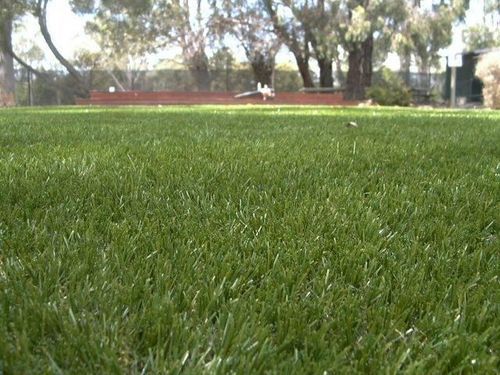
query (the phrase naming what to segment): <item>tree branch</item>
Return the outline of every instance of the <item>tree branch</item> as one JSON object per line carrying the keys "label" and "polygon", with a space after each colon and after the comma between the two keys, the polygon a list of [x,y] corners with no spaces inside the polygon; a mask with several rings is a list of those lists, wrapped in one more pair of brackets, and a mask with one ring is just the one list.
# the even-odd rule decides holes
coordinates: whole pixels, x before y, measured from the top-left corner
{"label": "tree branch", "polygon": [[111,69],[106,69],[107,72],[121,91],[127,91],[118,79],[114,73]]}
{"label": "tree branch", "polygon": [[68,72],[76,81],[80,90],[80,94],[84,95],[88,94],[88,89],[85,84],[82,76],[73,66],[69,61],[65,59],[54,44],[47,26],[47,8],[48,0],[37,0],[36,16],[37,16],[41,32],[43,37],[49,48],[54,55],[61,64],[65,67]]}
{"label": "tree branch", "polygon": [[4,50],[6,52],[19,64],[26,69],[32,73],[38,76],[48,77],[48,75],[47,74],[36,69],[29,64],[14,52],[11,40],[8,38],[1,38],[3,42],[2,47]]}

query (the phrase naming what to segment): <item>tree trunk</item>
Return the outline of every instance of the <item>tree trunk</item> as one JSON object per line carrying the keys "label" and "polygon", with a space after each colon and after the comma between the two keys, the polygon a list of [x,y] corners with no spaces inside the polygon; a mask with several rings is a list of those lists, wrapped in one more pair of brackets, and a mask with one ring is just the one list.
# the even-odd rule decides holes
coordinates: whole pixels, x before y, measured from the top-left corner
{"label": "tree trunk", "polygon": [[320,72],[320,87],[333,87],[333,76],[332,59],[326,58],[318,58],[318,65]]}
{"label": "tree trunk", "polygon": [[[346,90],[344,94],[344,98],[350,100],[363,100],[365,97],[365,88],[371,86],[373,71],[373,50],[374,40],[373,33],[372,33],[360,44],[356,43],[354,47],[349,52],[348,60],[349,62],[349,70],[347,75]],[[359,5],[366,9],[370,6],[370,0],[361,0]]]}
{"label": "tree trunk", "polygon": [[110,76],[114,82],[117,86],[119,90],[123,92],[126,91],[127,91],[121,82],[115,74],[113,70],[109,69],[106,70],[106,71]]}
{"label": "tree trunk", "polygon": [[78,94],[84,97],[88,96],[88,89],[85,84],[85,81],[81,75],[69,61],[65,59],[56,47],[53,42],[49,31],[47,25],[47,8],[48,0],[38,0],[37,5],[37,16],[40,29],[42,35],[47,45],[53,54],[56,58],[66,69],[76,82],[78,86]]}
{"label": "tree trunk", "polygon": [[347,100],[361,100],[365,99],[365,92],[366,88],[371,86],[373,71],[373,35],[371,35],[360,45],[355,46],[349,53],[348,62],[349,60],[349,68],[347,76],[346,89],[343,97]]}
{"label": "tree trunk", "polygon": [[204,51],[200,51],[195,55],[189,63],[189,70],[192,77],[196,86],[197,91],[210,91],[210,87],[211,81],[209,69],[208,64],[208,59]]}
{"label": "tree trunk", "polygon": [[401,71],[404,75],[404,80],[406,84],[406,85],[410,85],[410,79],[411,55],[408,53],[404,53],[404,54],[400,56],[400,69]]}
{"label": "tree trunk", "polygon": [[315,87],[310,73],[309,67],[309,63],[308,59],[305,58],[299,54],[294,54],[301,77],[303,81],[303,86],[307,88]]}
{"label": "tree trunk", "polygon": [[315,87],[309,69],[309,46],[308,48],[309,39],[301,40],[296,36],[295,32],[290,33],[287,28],[281,23],[274,6],[276,4],[271,0],[263,0],[262,4],[272,20],[275,32],[294,55],[303,83],[303,87]]}
{"label": "tree trunk", "polygon": [[362,43],[363,60],[362,64],[363,74],[363,91],[368,87],[370,87],[372,83],[373,69],[373,53],[374,39],[372,34]]}
{"label": "tree trunk", "polygon": [[[0,98],[0,105],[15,105],[15,86],[14,61],[27,70],[30,79],[29,83],[31,87],[31,78],[34,74],[39,78],[43,79],[45,86],[53,88],[57,88],[57,85],[48,74],[40,71],[34,68],[16,54],[13,49],[12,42],[12,19],[7,13],[2,17],[0,19]],[[29,99],[29,103],[33,103],[33,99]],[[31,90],[29,95],[32,95]],[[2,91],[5,95],[3,96]]]}
{"label": "tree trunk", "polygon": [[[317,40],[314,34],[310,30],[309,24],[308,27],[307,25],[308,31],[306,34],[307,36],[307,41],[310,42],[316,58],[319,70],[320,77],[319,78],[319,85],[324,88],[333,87],[333,75],[332,58],[324,55],[322,52],[322,49]],[[324,2],[325,1],[321,0],[317,3],[322,15],[324,12]]]}
{"label": "tree trunk", "polygon": [[336,75],[337,81],[340,87],[344,87],[345,85],[345,76],[343,71],[342,70],[342,62],[338,57],[335,61],[336,69]]}
{"label": "tree trunk", "polygon": [[261,52],[256,52],[250,61],[254,77],[256,83],[260,82],[263,86],[267,85],[272,88],[272,78],[274,70],[274,58],[264,56]]}
{"label": "tree trunk", "polygon": [[13,106],[16,104],[15,97],[15,86],[14,63],[13,57],[8,51],[6,47],[11,45],[12,31],[12,19],[1,19],[2,23],[0,26],[0,106]]}
{"label": "tree trunk", "polygon": [[135,84],[134,80],[133,73],[131,70],[127,69],[125,73],[126,76],[128,89],[131,91],[134,91],[135,89]]}
{"label": "tree trunk", "polygon": [[349,50],[348,61],[348,65],[349,65],[346,82],[346,86],[344,94],[344,99],[349,100],[362,100],[364,97],[365,92],[364,92],[362,72],[362,65],[363,55],[361,49],[357,47],[350,51]]}

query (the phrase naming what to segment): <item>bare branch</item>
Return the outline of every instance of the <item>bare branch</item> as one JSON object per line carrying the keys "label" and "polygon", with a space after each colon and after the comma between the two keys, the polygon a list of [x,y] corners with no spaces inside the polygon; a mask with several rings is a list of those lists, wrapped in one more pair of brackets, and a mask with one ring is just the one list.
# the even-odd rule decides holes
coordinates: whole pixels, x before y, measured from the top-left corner
{"label": "bare branch", "polygon": [[65,59],[54,44],[47,26],[47,8],[48,0],[37,0],[36,16],[37,16],[40,28],[41,33],[50,50],[61,64],[65,67],[69,74],[74,78],[78,85],[81,91],[81,94],[85,95],[89,91],[85,84],[82,76],[73,66],[69,61]]}

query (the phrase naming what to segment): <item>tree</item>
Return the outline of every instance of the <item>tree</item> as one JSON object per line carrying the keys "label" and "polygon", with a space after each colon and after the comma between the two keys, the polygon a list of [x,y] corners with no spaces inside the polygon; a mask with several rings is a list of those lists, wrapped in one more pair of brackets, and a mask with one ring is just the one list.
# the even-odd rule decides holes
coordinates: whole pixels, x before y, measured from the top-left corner
{"label": "tree", "polygon": [[320,87],[333,87],[333,62],[335,59],[338,67],[340,64],[338,49],[339,40],[338,29],[338,25],[335,21],[340,3],[339,1],[331,1],[319,0],[309,6],[304,7],[298,15],[302,21],[310,35],[311,45],[317,61],[320,74]]}
{"label": "tree", "polygon": [[29,12],[33,12],[34,6],[33,0],[0,0],[0,21],[2,26],[1,30],[0,45],[0,50],[7,56],[7,60],[12,59],[25,69],[36,75],[45,77],[46,74],[34,68],[22,58],[19,54],[15,52],[12,43],[12,37],[13,27],[18,20],[24,15]]}
{"label": "tree", "polygon": [[22,65],[31,68],[24,61],[13,52],[12,41],[12,34],[15,21],[27,11],[30,5],[27,0],[0,0],[0,105],[15,105],[15,86],[14,61],[16,60]]}
{"label": "tree", "polygon": [[295,58],[299,72],[302,78],[304,87],[314,87],[314,85],[309,67],[309,60],[311,56],[310,45],[310,39],[311,35],[305,30],[303,26],[292,17],[286,16],[286,12],[279,9],[280,5],[277,1],[269,0],[263,0],[264,8],[270,17],[272,22],[274,31],[291,52]]}
{"label": "tree", "polygon": [[[78,93],[82,96],[87,95],[88,91],[84,84],[84,81],[79,73],[68,60],[65,59],[54,44],[50,33],[47,26],[47,6],[50,0],[3,0],[0,2],[1,8],[0,7],[1,35],[0,40],[1,44],[0,48],[3,54],[2,61],[7,61],[7,65],[1,64],[3,66],[9,66],[11,59],[14,60],[26,69],[40,77],[48,77],[45,73],[34,68],[20,57],[16,52],[12,42],[12,36],[13,24],[23,16],[29,13],[37,18],[39,25],[41,34],[50,50],[57,59],[66,69],[75,81]],[[6,55],[11,56],[6,59]]]}
{"label": "tree", "polygon": [[12,56],[9,52],[9,47],[12,43],[12,36],[13,16],[8,10],[2,7],[0,15],[0,106],[10,106],[15,105],[15,87],[14,64],[14,60]]}
{"label": "tree", "polygon": [[466,44],[468,49],[472,51],[476,50],[487,49],[491,48],[500,47],[500,30],[497,28],[493,29],[483,24],[482,24],[469,27],[469,28],[464,31],[464,40]]}
{"label": "tree", "polygon": [[80,11],[91,11],[95,17],[87,23],[86,29],[100,47],[100,54],[84,53],[79,56],[79,61],[93,69],[101,69],[107,72],[119,89],[123,91],[136,89],[136,82],[147,66],[147,56],[156,50],[156,32],[151,17],[151,8],[143,3],[140,7],[134,6],[122,6],[112,2],[102,3],[98,9],[89,9],[88,5]]}
{"label": "tree", "polygon": [[[267,8],[274,21],[275,26],[275,30],[295,56],[300,71],[302,61],[310,56],[310,48],[318,64],[320,76],[320,87],[333,87],[333,73],[332,62],[334,58],[338,58],[337,48],[336,31],[335,17],[340,1],[322,0],[296,1],[288,0],[283,0],[277,5],[273,5],[271,1],[267,1]],[[302,76],[308,78],[304,65],[304,72],[301,71]],[[303,46],[301,50],[301,43],[297,43],[298,36],[302,40]],[[303,86],[307,86],[305,81]]]}
{"label": "tree", "polygon": [[208,1],[197,0],[194,2],[187,0],[160,0],[158,4],[158,8],[156,12],[158,25],[159,37],[163,40],[165,44],[175,44],[179,46],[182,52],[183,63],[187,67],[196,86],[199,91],[209,91],[211,81],[209,67],[209,59],[206,50],[212,36],[212,29],[208,26],[210,22],[210,5]]}
{"label": "tree", "polygon": [[68,72],[74,79],[77,84],[82,91],[82,92],[86,92],[85,82],[82,76],[66,58],[62,55],[58,49],[54,44],[50,33],[47,26],[47,7],[49,0],[37,0],[36,6],[34,14],[38,19],[39,24],[41,33],[47,45],[53,54],[60,63],[65,67]]}
{"label": "tree", "polygon": [[490,48],[500,47],[500,0],[484,0],[483,17],[482,24],[474,25],[464,31],[464,40],[469,50],[489,49]]}
{"label": "tree", "polygon": [[206,51],[212,31],[208,26],[210,18],[206,11],[210,6],[208,0],[199,0],[195,2],[187,0],[103,0],[99,2],[95,0],[72,0],[75,7],[79,12],[95,14],[96,20],[89,27],[98,38],[100,45],[106,50],[112,53],[112,59],[107,61],[108,66],[120,67],[130,72],[132,64],[136,66],[144,64],[140,57],[167,46],[177,46],[181,48],[183,63],[188,69],[198,90],[210,90],[209,60]]}
{"label": "tree", "polygon": [[373,39],[373,34],[371,22],[369,18],[370,14],[367,11],[369,4],[369,0],[360,1],[355,7],[347,8],[347,13],[346,22],[341,25],[344,47],[348,52],[348,70],[346,84],[345,99],[349,100],[353,100],[363,99],[365,95],[365,88],[371,84],[372,67]]}
{"label": "tree", "polygon": [[438,51],[450,44],[452,40],[452,30],[453,22],[459,18],[463,11],[463,4],[459,3],[454,4],[442,4],[436,5],[431,9],[425,9],[413,1],[406,3],[405,21],[402,22],[399,34],[396,40],[396,49],[400,54],[402,62],[402,70],[409,74],[412,58],[414,58],[421,73],[429,74],[430,68],[439,64],[439,58]]}
{"label": "tree", "polygon": [[[47,8],[50,0],[2,0],[0,20],[2,21],[2,31],[0,39],[1,44],[0,49],[3,53],[0,65],[2,71],[8,71],[9,61],[5,56],[9,56],[29,71],[44,79],[48,77],[46,73],[40,71],[34,68],[17,54],[12,44],[12,39],[11,35],[12,31],[12,22],[28,13],[37,18],[41,35],[54,56],[68,72],[70,76],[75,84],[75,92],[80,96],[84,96],[88,95],[88,82],[82,74],[75,68],[74,64],[64,57],[54,43],[50,32],[47,25]],[[92,0],[70,0],[70,3],[75,11],[81,13],[88,13],[95,12],[100,9],[114,10],[114,15],[125,9],[144,10],[149,5],[149,1],[125,0],[121,1],[115,0],[104,0],[100,1]],[[121,35],[118,31],[114,36]]]}
{"label": "tree", "polygon": [[[15,51],[12,41],[12,34],[14,27],[21,20],[23,16],[29,13],[33,14],[37,14],[37,7],[41,5],[41,1],[35,0],[2,0],[0,4],[0,90],[3,94],[3,102],[11,105],[15,103],[14,98],[15,85],[14,72],[14,61],[31,74],[34,74],[52,89],[57,89],[57,85],[48,74],[35,68],[28,62],[27,57],[40,59],[42,53],[39,47],[33,46],[26,51]],[[50,36],[47,29],[45,31],[46,35]],[[79,91],[81,95],[85,91]]]}
{"label": "tree", "polygon": [[346,0],[340,8],[339,17],[339,29],[343,47],[348,53],[348,70],[344,97],[349,100],[357,100],[364,99],[366,88],[371,85],[373,70],[374,49],[377,41],[395,33],[398,24],[403,20],[405,0],[388,0],[384,1],[370,0]]}
{"label": "tree", "polygon": [[213,4],[215,14],[212,25],[220,36],[227,33],[235,37],[243,48],[252,69],[255,81],[272,86],[274,71],[276,54],[281,46],[281,42],[272,31],[272,23],[265,11],[261,1],[231,0]]}
{"label": "tree", "polygon": [[339,39],[337,17],[338,12],[341,5],[341,1],[335,0],[325,0],[295,1],[287,0],[283,2],[294,17],[306,34],[318,65],[320,75],[319,82],[321,87],[333,87],[333,60],[336,60],[338,65],[339,54],[338,49]]}

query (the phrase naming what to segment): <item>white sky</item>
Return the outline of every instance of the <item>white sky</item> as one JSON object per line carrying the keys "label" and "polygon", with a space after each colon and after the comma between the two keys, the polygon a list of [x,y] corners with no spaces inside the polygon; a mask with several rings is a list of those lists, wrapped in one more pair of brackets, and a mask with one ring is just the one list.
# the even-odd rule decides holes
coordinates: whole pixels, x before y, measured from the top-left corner
{"label": "white sky", "polygon": [[[49,2],[48,11],[48,26],[55,44],[60,50],[64,56],[70,59],[74,56],[76,51],[83,48],[92,50],[97,48],[94,42],[86,35],[84,29],[87,18],[78,16],[72,12],[67,0],[53,0]],[[35,44],[41,47],[46,53],[46,60],[42,64],[47,68],[61,68],[51,54],[39,34],[37,21],[31,17],[25,17],[22,21],[22,28],[18,30],[14,36],[14,43],[18,51],[29,49],[29,45]],[[467,12],[466,25],[473,25],[483,22],[483,0],[474,0],[470,2],[472,8]],[[459,46],[463,46],[461,39],[461,35],[464,25],[456,25],[454,32],[454,43]],[[286,51],[282,51],[279,55],[277,59],[279,63],[289,62],[293,63],[293,57]],[[386,64],[392,68],[397,69],[400,64],[396,56],[390,56]],[[423,0],[424,6],[430,6],[433,0]],[[244,56],[241,51],[236,53],[238,58]],[[312,64],[313,69],[316,64]]]}

